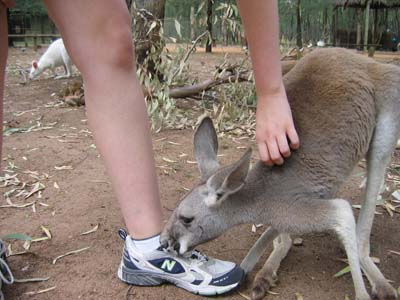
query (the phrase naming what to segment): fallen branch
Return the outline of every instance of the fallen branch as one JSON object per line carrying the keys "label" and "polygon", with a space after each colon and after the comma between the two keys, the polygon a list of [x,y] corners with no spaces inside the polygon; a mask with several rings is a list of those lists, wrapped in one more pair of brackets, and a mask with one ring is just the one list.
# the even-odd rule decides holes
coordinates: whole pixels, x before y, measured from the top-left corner
{"label": "fallen branch", "polygon": [[227,73],[227,74],[219,78],[206,80],[200,83],[195,84],[191,86],[187,86],[176,88],[171,89],[169,95],[172,98],[183,98],[199,94],[212,88],[219,85],[228,83],[239,82],[249,81],[248,78],[242,75],[236,74]]}

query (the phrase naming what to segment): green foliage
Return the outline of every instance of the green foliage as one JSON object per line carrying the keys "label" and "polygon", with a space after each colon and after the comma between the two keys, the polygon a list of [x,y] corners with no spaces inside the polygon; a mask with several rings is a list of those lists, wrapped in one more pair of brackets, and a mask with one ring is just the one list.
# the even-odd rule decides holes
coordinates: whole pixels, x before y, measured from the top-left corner
{"label": "green foliage", "polygon": [[[137,75],[142,86],[144,86],[146,95],[147,110],[151,123],[152,131],[158,131],[163,127],[173,127],[177,119],[177,111],[174,99],[169,97],[169,87],[184,82],[188,82],[187,78],[187,67],[183,59],[185,53],[182,47],[178,47],[178,51],[173,55],[168,54],[164,55],[162,53],[166,40],[161,22],[144,18],[140,18],[143,23],[143,30],[147,33],[146,36],[150,33],[157,34],[157,37],[142,41],[135,40],[135,43],[152,44],[146,53],[145,59],[138,64]],[[137,12],[138,15],[143,13]],[[175,25],[179,28],[181,26]]]}
{"label": "green foliage", "polygon": [[[164,23],[166,36],[171,36],[180,40],[181,41],[189,41],[206,30],[206,26],[207,16],[206,12],[207,8],[207,1],[205,0],[184,1],[178,0],[168,0],[166,3],[165,18]],[[235,37],[235,35],[240,28],[241,24],[235,0],[214,0],[213,5],[213,37],[220,41],[224,39],[224,34],[230,36],[230,42],[239,42]],[[181,37],[177,36],[175,28],[175,19],[181,24]],[[195,23],[191,23],[191,9],[194,13]]]}
{"label": "green foliage", "polygon": [[10,234],[3,236],[3,239],[6,240],[18,240],[31,241],[32,239],[31,237],[25,234],[19,233],[13,233],[15,234]]}
{"label": "green foliage", "polygon": [[12,10],[18,11],[25,14],[36,15],[47,15],[47,12],[41,0],[15,0],[15,6]]}

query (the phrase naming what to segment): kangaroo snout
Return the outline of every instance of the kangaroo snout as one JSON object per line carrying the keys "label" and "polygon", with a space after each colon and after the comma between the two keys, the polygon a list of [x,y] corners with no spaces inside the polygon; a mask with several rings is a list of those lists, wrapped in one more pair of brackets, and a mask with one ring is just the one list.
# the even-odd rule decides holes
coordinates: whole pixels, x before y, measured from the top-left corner
{"label": "kangaroo snout", "polygon": [[188,244],[183,241],[183,239],[178,236],[177,237],[171,229],[171,227],[164,229],[161,235],[160,240],[162,247],[172,249],[182,255],[183,254],[189,250]]}

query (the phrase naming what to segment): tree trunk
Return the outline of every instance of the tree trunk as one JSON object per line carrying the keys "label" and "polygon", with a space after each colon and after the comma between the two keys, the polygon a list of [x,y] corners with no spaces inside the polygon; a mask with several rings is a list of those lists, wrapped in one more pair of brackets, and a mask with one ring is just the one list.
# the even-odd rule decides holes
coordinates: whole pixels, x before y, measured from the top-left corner
{"label": "tree trunk", "polygon": [[364,39],[363,41],[364,46],[363,48],[365,52],[368,48],[368,43],[369,25],[370,7],[371,0],[366,0],[365,18],[364,33]]}
{"label": "tree trunk", "polygon": [[302,35],[301,18],[301,0],[297,0],[296,12],[297,20],[296,40],[296,44],[298,48],[302,48]]}
{"label": "tree trunk", "polygon": [[357,8],[356,11],[356,15],[357,29],[356,44],[356,48],[357,50],[361,50],[360,46],[361,44],[361,30],[362,12],[361,8]]}
{"label": "tree trunk", "polygon": [[334,11],[332,19],[332,43],[334,47],[337,45],[337,32],[338,14],[338,9],[337,7]]}
{"label": "tree trunk", "polygon": [[372,44],[376,44],[377,35],[378,15],[378,10],[373,10],[372,13],[372,18],[371,37],[371,42]]}
{"label": "tree trunk", "polygon": [[190,33],[191,41],[195,40],[196,38],[196,25],[195,10],[193,4],[190,9]]}
{"label": "tree trunk", "polygon": [[209,32],[209,36],[207,40],[206,48],[206,52],[209,53],[213,52],[212,51],[212,45],[213,41],[212,36],[212,14],[213,0],[207,0],[207,31]]}
{"label": "tree trunk", "polygon": [[323,37],[322,37],[324,42],[327,43],[328,39],[329,32],[328,29],[328,7],[327,4],[324,8],[323,13],[323,34],[322,32]]}
{"label": "tree trunk", "polygon": [[227,26],[227,20],[225,16],[224,15],[221,19],[221,35],[223,43],[226,47],[228,45],[228,41]]}

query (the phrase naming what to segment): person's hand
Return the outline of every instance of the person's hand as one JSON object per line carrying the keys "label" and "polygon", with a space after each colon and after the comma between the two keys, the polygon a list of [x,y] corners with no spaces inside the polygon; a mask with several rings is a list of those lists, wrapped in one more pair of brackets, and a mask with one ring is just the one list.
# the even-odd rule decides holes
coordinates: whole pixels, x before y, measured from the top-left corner
{"label": "person's hand", "polygon": [[283,164],[285,158],[289,157],[291,153],[289,148],[296,149],[300,146],[299,138],[293,123],[292,115],[283,84],[277,93],[262,96],[258,98],[258,101],[256,115],[256,138],[261,161],[270,166],[274,164],[280,165]]}
{"label": "person's hand", "polygon": [[14,0],[0,0],[0,4],[1,4],[7,8],[13,8],[14,6]]}

